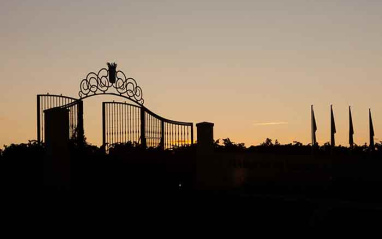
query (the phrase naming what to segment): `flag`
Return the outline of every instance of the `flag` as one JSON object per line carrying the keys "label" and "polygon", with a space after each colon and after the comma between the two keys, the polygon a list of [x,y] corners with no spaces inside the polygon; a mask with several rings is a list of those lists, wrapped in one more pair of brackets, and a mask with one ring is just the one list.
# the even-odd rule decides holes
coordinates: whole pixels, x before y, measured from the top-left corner
{"label": "flag", "polygon": [[371,114],[371,110],[369,108],[369,124],[370,140],[370,146],[369,144],[370,148],[372,148],[373,150],[374,146],[374,130],[372,120]]}
{"label": "flag", "polygon": [[349,105],[349,141],[350,147],[353,147],[354,142],[353,139],[354,132],[352,120],[351,109]]}
{"label": "flag", "polygon": [[312,135],[312,145],[313,147],[316,143],[316,135],[317,127],[316,123],[313,109],[313,105],[311,105],[311,119]]}
{"label": "flag", "polygon": [[332,106],[331,104],[331,146],[334,147],[335,145],[335,138],[334,134],[336,133],[336,129],[334,117]]}

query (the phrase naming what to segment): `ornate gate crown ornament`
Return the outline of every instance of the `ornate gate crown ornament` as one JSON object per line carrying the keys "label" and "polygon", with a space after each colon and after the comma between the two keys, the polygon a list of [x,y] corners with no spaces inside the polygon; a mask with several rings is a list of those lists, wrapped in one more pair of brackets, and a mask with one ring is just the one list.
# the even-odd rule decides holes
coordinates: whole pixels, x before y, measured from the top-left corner
{"label": "ornate gate crown ornament", "polygon": [[[80,86],[79,96],[81,99],[100,94],[116,94],[129,99],[141,105],[145,104],[144,103],[142,89],[137,85],[136,81],[132,78],[127,78],[125,74],[121,71],[116,71],[117,63],[107,63],[108,69],[104,68],[100,69],[97,73],[91,72],[81,81]],[[111,87],[115,89],[117,93],[107,92]]]}
{"label": "ornate gate crown ornament", "polygon": [[107,63],[109,70],[109,82],[113,84],[114,84],[116,79],[116,70],[117,64],[115,63]]}

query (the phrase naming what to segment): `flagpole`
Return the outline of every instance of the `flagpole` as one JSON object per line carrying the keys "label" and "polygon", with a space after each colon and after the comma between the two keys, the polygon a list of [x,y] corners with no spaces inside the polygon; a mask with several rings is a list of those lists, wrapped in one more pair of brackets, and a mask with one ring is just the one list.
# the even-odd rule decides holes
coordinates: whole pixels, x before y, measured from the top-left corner
{"label": "flagpole", "polygon": [[313,122],[313,105],[311,105],[311,139],[312,145],[313,147],[315,143],[314,141],[314,137]]}
{"label": "flagpole", "polygon": [[331,147],[335,147],[335,135],[334,135],[336,132],[334,117],[334,115],[332,105],[330,105],[331,111]]}
{"label": "flagpole", "polygon": [[371,113],[371,109],[369,107],[369,130],[370,142],[369,146],[371,150],[374,150],[374,130],[373,126]]}
{"label": "flagpole", "polygon": [[313,105],[311,105],[311,125],[312,147],[315,146],[316,142],[316,137],[315,133],[317,129],[317,127],[314,114]]}
{"label": "flagpole", "polygon": [[349,104],[349,143],[351,150],[353,147],[354,143],[353,136],[354,132],[352,118],[351,110],[351,106]]}

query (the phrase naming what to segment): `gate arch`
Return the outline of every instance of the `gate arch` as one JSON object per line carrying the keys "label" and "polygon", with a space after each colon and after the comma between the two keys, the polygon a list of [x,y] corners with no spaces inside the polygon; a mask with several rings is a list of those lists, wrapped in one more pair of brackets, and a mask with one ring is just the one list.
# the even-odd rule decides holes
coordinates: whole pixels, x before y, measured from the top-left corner
{"label": "gate arch", "polygon": [[[108,69],[104,68],[100,69],[98,73],[92,72],[88,73],[85,79],[81,80],[80,86],[79,97],[82,99],[101,94],[114,95],[122,97],[134,102],[140,105],[144,105],[143,93],[141,87],[137,83],[134,78],[128,77],[122,71],[116,70],[117,64],[113,63],[107,63]],[[109,89],[114,89],[116,93],[108,92]]]}
{"label": "gate arch", "polygon": [[[150,147],[159,147],[162,149],[168,149],[193,144],[193,123],[176,121],[167,119],[156,114],[144,106],[143,92],[134,79],[126,76],[123,72],[116,70],[117,64],[113,63],[107,63],[109,69],[103,68],[96,73],[91,71],[80,83],[79,99],[71,97],[59,95],[41,94],[37,95],[37,140],[44,143],[44,110],[60,107],[69,109],[70,120],[69,135],[76,136],[79,140],[83,140],[84,131],[83,128],[83,100],[90,97],[98,95],[114,95],[131,101],[137,105],[127,103],[117,102],[102,102],[102,132],[103,146],[107,147],[116,143],[136,142],[140,144],[145,148]],[[110,92],[109,89],[114,89],[114,92]]]}

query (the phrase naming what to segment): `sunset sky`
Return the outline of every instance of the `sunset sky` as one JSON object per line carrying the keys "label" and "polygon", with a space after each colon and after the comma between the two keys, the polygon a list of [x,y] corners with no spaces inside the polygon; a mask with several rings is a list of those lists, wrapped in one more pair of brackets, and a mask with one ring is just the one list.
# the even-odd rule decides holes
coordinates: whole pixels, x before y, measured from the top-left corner
{"label": "sunset sky", "polygon": [[[382,103],[380,99],[382,88],[382,1],[341,0],[319,1],[298,0],[228,1],[222,0],[184,1],[180,0],[148,1],[142,0],[132,1],[49,0],[20,1],[0,1],[0,90],[0,146],[36,139],[36,95],[42,93],[61,94],[78,98],[79,83],[91,71],[97,71],[106,66],[106,62],[117,62],[119,70],[134,78],[142,88],[146,107],[163,117],[179,121],[198,122],[207,121],[215,123],[215,139],[229,137],[234,143],[244,142],[246,146],[259,144],[268,137],[283,144],[295,141],[310,143],[310,105],[314,105],[317,128],[317,141],[321,144],[330,141],[330,104],[332,104],[337,127],[336,144],[348,145],[348,105],[352,106],[355,144],[368,143],[368,108],[372,110],[376,143],[382,140]],[[90,143],[99,145],[101,141],[101,102],[118,98],[101,96],[87,99],[84,104],[85,135]]]}

